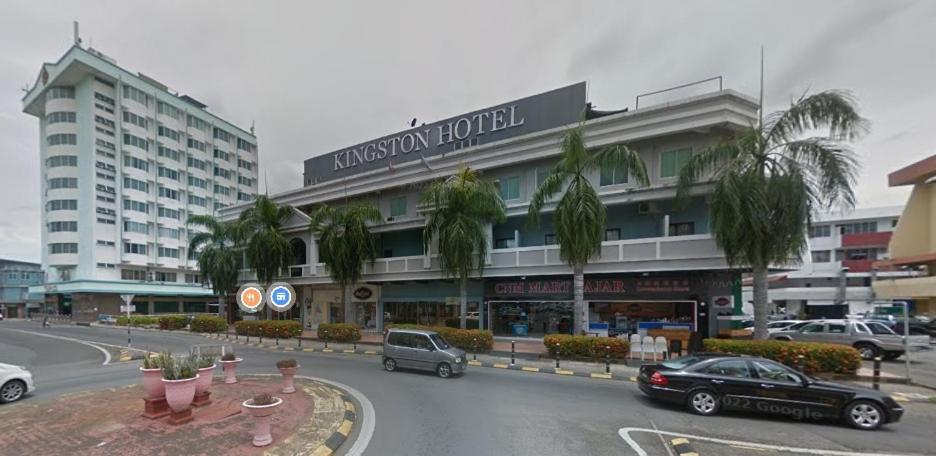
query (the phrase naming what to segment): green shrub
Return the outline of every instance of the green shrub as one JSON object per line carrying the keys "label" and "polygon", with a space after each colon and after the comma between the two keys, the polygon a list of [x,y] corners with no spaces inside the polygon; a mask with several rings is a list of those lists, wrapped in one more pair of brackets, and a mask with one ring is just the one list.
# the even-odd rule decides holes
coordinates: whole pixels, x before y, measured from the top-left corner
{"label": "green shrub", "polygon": [[225,319],[221,317],[209,315],[200,315],[193,318],[190,324],[190,329],[192,332],[209,333],[216,333],[225,332],[227,328],[227,323]]}
{"label": "green shrub", "polygon": [[285,339],[299,336],[302,332],[302,328],[301,323],[290,320],[243,320],[235,323],[235,332],[240,335],[259,336],[271,338],[277,337]]}
{"label": "green shrub", "polygon": [[162,316],[158,318],[159,328],[163,330],[178,330],[183,329],[188,325],[189,321],[188,317],[181,315],[168,315],[166,316]]}
{"label": "green shrub", "polygon": [[341,342],[355,342],[361,340],[361,329],[358,325],[341,323],[327,323],[318,325],[317,335],[318,339],[323,340],[326,338],[325,334],[327,333],[327,339],[330,341]]}
{"label": "green shrub", "polygon": [[387,326],[391,328],[410,329],[418,329],[434,331],[438,333],[451,344],[466,351],[471,352],[486,353],[491,351],[493,347],[493,335],[491,331],[474,329],[461,329],[444,326],[437,327],[409,324],[393,324]]}
{"label": "green shrub", "polygon": [[602,360],[608,354],[614,359],[622,359],[628,356],[630,347],[629,342],[623,339],[608,337],[576,336],[564,334],[546,335],[542,341],[552,356],[556,356],[557,344],[560,356],[590,358],[594,360]]}
{"label": "green shrub", "polygon": [[799,355],[804,356],[804,370],[807,374],[822,373],[831,373],[854,374],[861,365],[861,360],[859,352],[850,346],[832,344],[768,340],[747,340],[705,339],[702,344],[705,351],[710,352],[742,354],[766,358],[796,368]]}
{"label": "green shrub", "polygon": [[[134,315],[129,318],[130,325],[133,327],[139,327],[153,325],[158,325],[159,321],[158,322],[159,318],[154,316],[146,316]],[[128,322],[128,318],[125,316],[118,316],[116,324],[119,326],[126,326]]]}
{"label": "green shrub", "polygon": [[[454,317],[446,319],[445,324],[447,327],[454,328],[460,328],[460,317]],[[466,322],[467,329],[478,329],[479,325],[479,320],[475,319],[467,319]]]}

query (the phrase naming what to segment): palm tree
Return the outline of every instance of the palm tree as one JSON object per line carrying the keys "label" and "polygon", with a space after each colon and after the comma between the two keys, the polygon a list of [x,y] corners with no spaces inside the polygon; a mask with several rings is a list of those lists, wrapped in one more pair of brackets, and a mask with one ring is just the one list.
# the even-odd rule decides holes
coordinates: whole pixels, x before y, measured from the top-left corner
{"label": "palm tree", "polygon": [[533,227],[538,226],[541,210],[558,192],[564,191],[555,206],[554,221],[556,240],[560,247],[560,258],[573,268],[574,312],[574,330],[577,335],[583,333],[583,325],[587,318],[587,310],[584,305],[584,268],[590,259],[599,253],[606,227],[606,210],[589,178],[590,174],[599,169],[613,169],[628,173],[641,186],[649,185],[645,163],[636,152],[624,145],[605,146],[596,150],[587,148],[584,139],[584,129],[581,125],[567,131],[562,140],[560,160],[540,185],[533,196],[528,209],[528,223]]}
{"label": "palm tree", "polygon": [[441,270],[443,275],[458,278],[460,286],[460,327],[464,329],[467,325],[467,287],[469,276],[475,271],[483,271],[488,249],[486,232],[488,224],[504,222],[505,218],[505,206],[493,182],[481,178],[479,173],[467,167],[461,167],[457,173],[443,180],[434,182],[423,195],[422,201],[431,208],[424,234],[424,251],[430,251],[433,240],[437,241]]}
{"label": "palm tree", "polygon": [[215,294],[222,297],[223,303],[221,308],[224,315],[228,315],[227,306],[227,294],[237,286],[240,258],[241,253],[236,246],[236,227],[229,223],[223,223],[209,215],[192,215],[187,221],[188,226],[199,226],[207,229],[207,231],[199,231],[189,239],[189,250],[196,253],[198,266],[201,273],[211,284]]}
{"label": "palm tree", "polygon": [[319,251],[319,260],[327,266],[331,278],[341,287],[342,299],[345,309],[345,322],[351,322],[352,310],[348,288],[361,280],[364,261],[372,261],[377,257],[378,249],[376,237],[370,232],[369,225],[382,222],[382,216],[378,208],[368,203],[358,203],[340,209],[325,205],[320,206],[311,216],[310,229],[316,238]]}
{"label": "palm tree", "polygon": [[[690,159],[680,171],[678,196],[682,200],[694,183],[701,180],[714,180],[714,190],[711,196],[712,229],[718,246],[723,250],[730,265],[751,267],[753,277],[755,338],[767,338],[767,282],[769,265],[788,263],[799,258],[807,246],[806,231],[812,214],[817,210],[839,204],[846,207],[854,207],[853,187],[859,166],[855,155],[845,143],[855,139],[867,131],[868,122],[858,114],[855,99],[846,92],[833,90],[799,98],[786,110],[776,112],[730,138],[718,141]],[[804,137],[807,133],[828,129],[826,135]]]}
{"label": "palm tree", "polygon": [[[241,213],[237,225],[238,234],[243,243],[243,251],[250,266],[255,270],[258,281],[265,286],[269,286],[282,270],[288,267],[291,256],[291,246],[289,241],[282,231],[282,226],[293,213],[293,208],[288,205],[278,205],[266,195],[258,195],[254,201],[253,205],[247,208]],[[267,314],[268,318],[272,315],[268,307]]]}

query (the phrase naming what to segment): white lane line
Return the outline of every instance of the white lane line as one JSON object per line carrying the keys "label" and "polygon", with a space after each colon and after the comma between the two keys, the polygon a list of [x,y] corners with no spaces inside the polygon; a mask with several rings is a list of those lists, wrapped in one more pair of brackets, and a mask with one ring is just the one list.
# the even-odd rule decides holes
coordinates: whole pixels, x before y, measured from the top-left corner
{"label": "white lane line", "polygon": [[[661,443],[666,450],[669,456],[675,456],[673,450],[664,438],[662,434],[658,434]],[[658,431],[658,427],[655,424],[653,420],[648,418],[648,420],[655,431]]]}
{"label": "white lane line", "polygon": [[643,428],[630,427],[620,428],[618,433],[621,437],[634,451],[639,456],[648,456],[648,454],[634,439],[630,437],[630,432],[640,432],[655,433],[661,435],[665,435],[728,445],[742,446],[759,449],[781,451],[794,453],[809,454],[825,456],[921,456],[919,455],[900,453],[860,453],[853,451],[843,451],[819,449],[791,447],[723,439],[687,434]]}
{"label": "white lane line", "polygon": [[85,345],[92,347],[102,352],[105,356],[105,360],[102,365],[108,365],[111,360],[111,356],[109,352],[103,348],[90,342],[78,339],[54,335],[22,330],[10,328],[3,328],[1,329],[39,336],[46,337],[79,343]]}

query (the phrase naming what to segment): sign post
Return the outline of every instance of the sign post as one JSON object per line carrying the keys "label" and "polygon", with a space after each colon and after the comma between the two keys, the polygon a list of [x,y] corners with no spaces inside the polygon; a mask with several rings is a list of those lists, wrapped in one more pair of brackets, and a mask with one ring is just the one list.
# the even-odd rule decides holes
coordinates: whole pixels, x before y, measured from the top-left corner
{"label": "sign post", "polygon": [[909,303],[906,299],[902,301],[903,317],[904,318],[903,325],[904,329],[903,333],[904,353],[907,382],[911,383],[911,357],[909,347]]}
{"label": "sign post", "polygon": [[131,346],[131,326],[130,319],[131,313],[134,309],[131,303],[134,297],[134,294],[124,294],[120,295],[125,304],[120,310],[126,310],[127,322],[127,331],[128,341],[127,345],[129,349]]}

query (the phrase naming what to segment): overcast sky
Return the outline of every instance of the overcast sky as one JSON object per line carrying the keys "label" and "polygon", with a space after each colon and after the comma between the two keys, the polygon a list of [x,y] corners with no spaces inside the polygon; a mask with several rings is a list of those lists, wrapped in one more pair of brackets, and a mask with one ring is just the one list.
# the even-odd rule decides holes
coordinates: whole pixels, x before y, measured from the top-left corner
{"label": "overcast sky", "polygon": [[0,214],[0,257],[40,261],[38,120],[21,112],[22,87],[34,81],[42,62],[55,62],[72,43],[72,20],[79,20],[84,42],[112,57],[128,70],[141,72],[206,103],[210,111],[246,129],[255,121],[261,160],[261,188],[274,193],[301,186],[303,159],[404,129],[412,117],[428,122],[584,80],[589,82],[589,99],[601,109],[632,107],[637,94],[721,74],[729,88],[757,96],[760,44],[767,49],[766,91],[768,110],[780,109],[806,90],[849,89],[859,98],[863,114],[873,121],[872,133],[855,146],[864,163],[858,190],[860,206],[903,204],[908,192],[886,187],[886,173],[936,152],[936,1],[843,1],[589,2],[497,1],[447,2],[261,2],[133,1],[57,2],[0,0],[0,180],[3,184]]}

